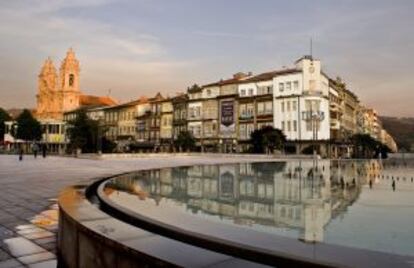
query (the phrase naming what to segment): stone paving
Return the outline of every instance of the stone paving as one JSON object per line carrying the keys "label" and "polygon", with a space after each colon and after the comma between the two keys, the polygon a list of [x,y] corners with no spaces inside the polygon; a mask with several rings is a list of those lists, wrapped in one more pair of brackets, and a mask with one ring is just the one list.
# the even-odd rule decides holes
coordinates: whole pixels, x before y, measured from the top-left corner
{"label": "stone paving", "polygon": [[70,185],[89,182],[92,177],[107,176],[123,172],[142,169],[183,165],[223,163],[237,162],[258,160],[263,162],[263,159],[204,156],[155,156],[140,158],[93,160],[61,157],[48,157],[44,159],[40,157],[36,158],[27,154],[22,161],[18,162],[18,156],[10,155],[0,155],[0,268],[17,267],[56,267],[56,256],[57,208],[56,200],[60,190]]}

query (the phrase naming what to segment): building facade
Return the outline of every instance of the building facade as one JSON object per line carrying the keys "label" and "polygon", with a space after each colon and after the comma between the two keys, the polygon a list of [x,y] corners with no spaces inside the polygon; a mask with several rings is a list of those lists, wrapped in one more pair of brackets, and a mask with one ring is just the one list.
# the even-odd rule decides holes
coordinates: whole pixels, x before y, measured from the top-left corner
{"label": "building facade", "polygon": [[292,67],[253,75],[252,73],[236,73],[230,78],[200,86],[195,85],[187,89],[186,94],[180,94],[172,98],[164,98],[160,93],[144,102],[138,101],[104,108],[105,123],[110,129],[107,133],[108,137],[118,142],[122,139],[133,142],[140,151],[161,152],[178,150],[174,144],[181,132],[188,131],[195,138],[197,151],[230,153],[237,152],[249,152],[251,145],[250,138],[253,131],[269,126],[279,129],[283,132],[287,140],[286,148],[290,152],[305,153],[315,149],[321,156],[336,157],[350,157],[352,150],[351,136],[358,133],[368,134],[396,151],[395,143],[390,135],[383,129],[375,111],[362,106],[357,96],[347,88],[340,78],[332,79],[324,71],[320,60],[315,59],[311,56],[304,56],[295,62]]}

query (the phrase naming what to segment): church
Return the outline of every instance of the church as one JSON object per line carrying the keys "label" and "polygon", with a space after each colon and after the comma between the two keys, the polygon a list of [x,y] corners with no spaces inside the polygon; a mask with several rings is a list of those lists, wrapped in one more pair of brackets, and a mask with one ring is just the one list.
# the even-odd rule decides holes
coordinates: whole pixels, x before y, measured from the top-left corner
{"label": "church", "polygon": [[38,79],[37,107],[35,115],[38,120],[62,120],[64,112],[65,112],[77,109],[81,107],[100,106],[109,106],[117,104],[117,102],[108,96],[102,97],[82,94],[79,81],[80,79],[80,66],[72,47],[67,52],[65,57],[61,64],[58,75],[57,71],[51,59],[49,58],[45,61],[41,69]]}

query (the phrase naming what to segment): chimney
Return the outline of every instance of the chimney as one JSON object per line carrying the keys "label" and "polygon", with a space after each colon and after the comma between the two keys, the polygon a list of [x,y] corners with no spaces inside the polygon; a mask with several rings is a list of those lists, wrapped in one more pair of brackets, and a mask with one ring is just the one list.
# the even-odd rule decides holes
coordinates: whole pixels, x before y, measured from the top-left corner
{"label": "chimney", "polygon": [[238,72],[238,73],[233,74],[233,78],[236,79],[241,79],[247,77],[251,75],[251,72],[247,73],[247,74],[242,72]]}

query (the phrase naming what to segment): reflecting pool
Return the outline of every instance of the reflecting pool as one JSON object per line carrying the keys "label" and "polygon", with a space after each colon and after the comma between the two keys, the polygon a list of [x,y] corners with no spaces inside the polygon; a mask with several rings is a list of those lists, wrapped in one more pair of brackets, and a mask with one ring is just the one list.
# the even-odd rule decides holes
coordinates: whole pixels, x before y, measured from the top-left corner
{"label": "reflecting pool", "polygon": [[316,162],[311,160],[293,161],[269,162],[216,165],[205,165],[171,168],[138,172],[119,176],[106,182],[103,189],[107,197],[117,204],[133,212],[140,213],[161,221],[178,225],[185,230],[195,228],[208,232],[211,224],[222,224],[300,240],[304,243],[324,243],[398,254],[414,256],[414,160],[368,160],[364,161],[340,160],[335,161],[323,160]]}

